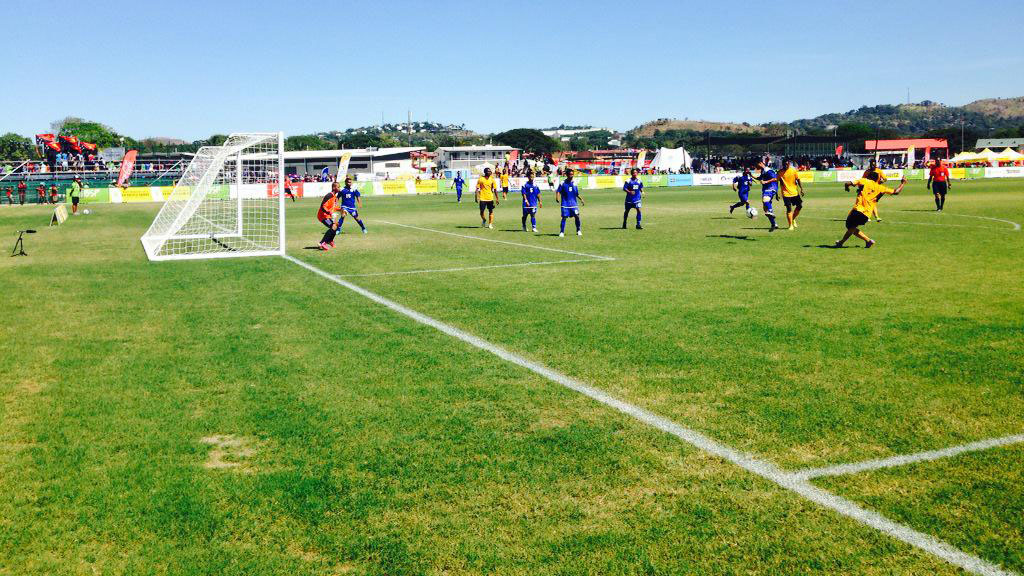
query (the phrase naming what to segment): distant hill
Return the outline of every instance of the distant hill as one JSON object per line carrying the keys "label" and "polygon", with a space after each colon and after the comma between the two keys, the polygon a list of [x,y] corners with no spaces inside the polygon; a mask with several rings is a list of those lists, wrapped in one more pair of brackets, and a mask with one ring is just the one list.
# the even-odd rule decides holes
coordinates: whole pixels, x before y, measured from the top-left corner
{"label": "distant hill", "polygon": [[761,131],[759,126],[745,123],[722,122],[684,119],[683,120],[663,118],[654,121],[648,122],[631,130],[630,134],[645,138],[654,136],[656,132],[664,133],[670,131],[705,132],[705,131],[720,132],[752,133]]}
{"label": "distant hill", "polygon": [[975,101],[963,106],[949,106],[931,101],[908,104],[865,106],[846,112],[831,113],[781,124],[757,124],[700,120],[683,120],[663,118],[640,125],[628,133],[635,138],[651,138],[657,134],[715,132],[775,134],[790,129],[797,133],[819,132],[842,124],[862,124],[893,134],[916,135],[957,126],[963,121],[966,129],[982,132],[1004,129],[1021,129],[1024,125],[1024,97],[983,99]]}
{"label": "distant hill", "polygon": [[814,118],[797,120],[789,124],[800,132],[824,129],[828,126],[849,123],[860,123],[905,134],[921,134],[929,131],[958,126],[963,120],[965,127],[983,131],[1007,128],[1017,128],[1024,124],[1024,97],[980,100],[962,106],[949,106],[930,101],[910,104],[865,106],[843,113],[826,114]]}

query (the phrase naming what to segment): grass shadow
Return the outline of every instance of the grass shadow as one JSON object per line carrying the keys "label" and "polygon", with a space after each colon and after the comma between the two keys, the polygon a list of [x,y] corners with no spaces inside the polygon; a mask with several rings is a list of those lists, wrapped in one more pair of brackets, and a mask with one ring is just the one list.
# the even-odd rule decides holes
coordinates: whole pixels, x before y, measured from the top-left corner
{"label": "grass shadow", "polygon": [[744,235],[734,235],[723,234],[719,235],[706,235],[706,238],[720,238],[737,240],[752,241],[757,241],[757,239]]}

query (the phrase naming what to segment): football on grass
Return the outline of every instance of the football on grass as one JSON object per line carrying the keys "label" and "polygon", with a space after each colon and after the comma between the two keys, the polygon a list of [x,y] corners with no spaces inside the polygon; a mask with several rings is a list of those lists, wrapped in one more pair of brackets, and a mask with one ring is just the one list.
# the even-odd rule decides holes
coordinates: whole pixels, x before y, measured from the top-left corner
{"label": "football on grass", "polygon": [[758,213],[756,209],[752,206],[748,206],[746,213],[748,217],[752,219],[757,217]]}

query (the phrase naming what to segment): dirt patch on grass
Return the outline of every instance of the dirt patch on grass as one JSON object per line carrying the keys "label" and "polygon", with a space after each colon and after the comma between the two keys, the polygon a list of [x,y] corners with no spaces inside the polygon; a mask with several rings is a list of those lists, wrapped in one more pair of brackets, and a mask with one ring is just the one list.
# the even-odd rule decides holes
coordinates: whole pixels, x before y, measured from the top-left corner
{"label": "dirt patch on grass", "polygon": [[203,466],[208,469],[229,469],[233,468],[248,469],[248,461],[256,452],[256,443],[254,439],[229,435],[213,435],[201,439],[201,443],[211,446],[208,457]]}

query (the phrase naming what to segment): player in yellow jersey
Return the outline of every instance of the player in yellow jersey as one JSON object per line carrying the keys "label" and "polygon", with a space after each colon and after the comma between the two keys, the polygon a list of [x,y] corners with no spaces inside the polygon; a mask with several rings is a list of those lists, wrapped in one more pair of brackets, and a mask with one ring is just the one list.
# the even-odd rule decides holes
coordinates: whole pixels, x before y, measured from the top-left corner
{"label": "player in yellow jersey", "polygon": [[834,247],[840,248],[851,236],[855,236],[865,241],[865,248],[870,248],[876,243],[858,229],[869,221],[871,213],[876,207],[878,199],[884,194],[899,195],[907,182],[904,176],[896,190],[886,187],[868,178],[861,178],[854,182],[846,182],[845,187],[848,192],[852,186],[856,186],[858,190],[854,207],[850,212],[846,220],[847,229],[842,239],[836,242]]}
{"label": "player in yellow jersey", "polygon": [[509,192],[509,170],[507,166],[501,171],[500,178],[501,185],[502,191],[502,199],[505,200]]}
{"label": "player in yellow jersey", "polygon": [[[477,181],[475,193],[475,197],[479,206],[482,228],[493,228],[493,214],[495,206],[499,203],[497,196],[497,183],[495,178],[492,174],[490,168],[484,168],[484,174]],[[485,218],[485,209],[488,215]]]}
{"label": "player in yellow jersey", "polygon": [[[878,168],[877,161],[876,159],[872,159],[869,164],[869,168],[867,168],[861,177],[873,180],[879,184],[884,184],[887,179],[883,171]],[[871,215],[877,223],[881,221],[880,215],[876,206]]]}
{"label": "player in yellow jersey", "polygon": [[796,220],[802,208],[802,198],[804,193],[797,169],[793,167],[787,158],[783,162],[783,166],[778,176],[783,201],[787,211],[788,229],[793,230],[797,227]]}

